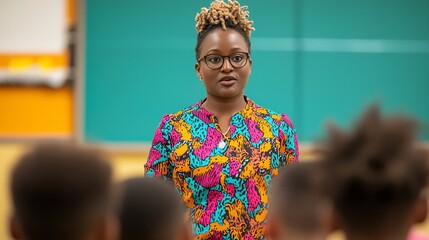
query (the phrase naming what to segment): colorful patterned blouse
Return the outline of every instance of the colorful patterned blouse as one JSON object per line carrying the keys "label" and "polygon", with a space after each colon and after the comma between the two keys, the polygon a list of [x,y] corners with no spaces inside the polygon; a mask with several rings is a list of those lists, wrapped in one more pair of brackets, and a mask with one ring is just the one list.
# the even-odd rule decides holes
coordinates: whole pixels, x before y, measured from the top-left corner
{"label": "colorful patterned blouse", "polygon": [[189,208],[194,230],[195,239],[264,239],[266,217],[268,209],[268,190],[272,177],[278,174],[279,168],[284,165],[297,162],[299,154],[297,136],[292,123],[286,115],[273,112],[257,105],[246,97],[247,104],[244,109],[232,116],[229,135],[224,137],[217,123],[217,118],[201,106],[203,101],[174,114],[165,115],[156,131],[145,168],[146,176],[162,176],[172,180],[178,189],[184,201]]}

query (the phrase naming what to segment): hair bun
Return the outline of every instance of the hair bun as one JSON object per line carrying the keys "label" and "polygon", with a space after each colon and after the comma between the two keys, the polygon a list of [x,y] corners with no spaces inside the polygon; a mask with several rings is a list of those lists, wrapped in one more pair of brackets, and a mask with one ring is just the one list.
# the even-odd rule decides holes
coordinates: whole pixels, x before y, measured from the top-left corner
{"label": "hair bun", "polygon": [[197,21],[196,25],[196,29],[198,33],[202,32],[210,25],[216,25],[221,24],[223,29],[226,30],[227,28],[225,23],[227,20],[231,21],[234,25],[238,25],[250,38],[251,32],[256,29],[252,27],[253,21],[248,20],[249,16],[249,12],[244,10],[248,9],[246,5],[241,7],[240,6],[239,2],[235,1],[228,0],[228,3],[226,3],[222,0],[216,0],[211,3],[210,8],[201,8],[201,12],[197,14],[195,20]]}

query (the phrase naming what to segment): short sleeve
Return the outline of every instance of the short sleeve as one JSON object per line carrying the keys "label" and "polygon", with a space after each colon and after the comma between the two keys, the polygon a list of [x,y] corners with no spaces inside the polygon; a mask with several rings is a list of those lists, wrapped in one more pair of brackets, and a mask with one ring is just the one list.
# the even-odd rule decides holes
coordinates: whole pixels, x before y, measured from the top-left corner
{"label": "short sleeve", "polygon": [[163,117],[160,124],[156,130],[153,138],[152,143],[147,161],[144,167],[145,171],[145,176],[154,177],[163,177],[168,179],[172,179],[172,172],[174,167],[172,162],[170,159],[171,147],[169,137],[169,133],[171,128],[169,115],[165,114]]}
{"label": "short sleeve", "polygon": [[282,165],[288,164],[292,164],[298,162],[299,156],[299,147],[297,133],[292,122],[288,116],[282,113],[282,116],[279,128],[279,133],[278,135],[281,141],[280,154],[280,158]]}

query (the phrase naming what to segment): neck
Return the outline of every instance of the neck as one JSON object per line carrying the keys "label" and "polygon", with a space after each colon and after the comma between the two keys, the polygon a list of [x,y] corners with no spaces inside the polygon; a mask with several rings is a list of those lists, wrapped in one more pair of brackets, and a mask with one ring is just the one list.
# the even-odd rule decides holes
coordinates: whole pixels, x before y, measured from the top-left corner
{"label": "neck", "polygon": [[246,102],[243,95],[239,95],[235,97],[231,98],[219,98],[213,97],[208,95],[206,100],[203,104],[203,107],[210,112],[217,116],[220,115],[232,115],[240,111],[246,106]]}

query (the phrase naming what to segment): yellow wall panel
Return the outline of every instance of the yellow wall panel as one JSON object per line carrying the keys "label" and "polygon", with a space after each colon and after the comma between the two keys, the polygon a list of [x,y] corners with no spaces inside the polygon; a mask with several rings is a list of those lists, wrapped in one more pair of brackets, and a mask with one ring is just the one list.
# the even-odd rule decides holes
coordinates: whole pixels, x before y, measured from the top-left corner
{"label": "yellow wall panel", "polygon": [[0,68],[4,68],[13,71],[20,71],[27,70],[35,66],[35,65],[46,71],[58,68],[63,68],[68,66],[69,62],[69,56],[67,52],[59,54],[0,54]]}
{"label": "yellow wall panel", "polygon": [[69,27],[74,26],[76,23],[76,0],[67,0],[67,22]]}
{"label": "yellow wall panel", "polygon": [[73,130],[73,96],[71,88],[67,87],[63,87],[59,89],[53,89],[45,87],[30,87],[8,86],[2,86],[0,89],[0,137],[17,136],[36,136],[40,135],[42,137],[46,135],[71,135]]}

